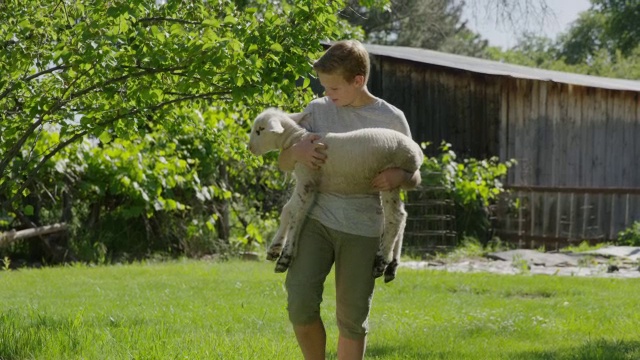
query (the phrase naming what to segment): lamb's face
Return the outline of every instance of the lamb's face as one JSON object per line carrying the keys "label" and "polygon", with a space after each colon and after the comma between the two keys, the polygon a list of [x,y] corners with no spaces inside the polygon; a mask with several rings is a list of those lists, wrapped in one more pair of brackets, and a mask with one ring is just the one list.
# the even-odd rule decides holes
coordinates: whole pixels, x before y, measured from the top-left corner
{"label": "lamb's face", "polygon": [[279,137],[284,133],[284,129],[280,122],[279,117],[287,115],[275,109],[268,109],[258,115],[254,122],[250,135],[249,144],[249,150],[255,155],[262,155],[270,151],[278,149]]}

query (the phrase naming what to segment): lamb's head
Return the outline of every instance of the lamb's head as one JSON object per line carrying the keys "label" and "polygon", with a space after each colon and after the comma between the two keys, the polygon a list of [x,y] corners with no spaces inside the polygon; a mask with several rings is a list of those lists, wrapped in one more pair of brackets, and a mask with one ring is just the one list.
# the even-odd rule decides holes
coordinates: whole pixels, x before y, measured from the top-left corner
{"label": "lamb's head", "polygon": [[256,155],[262,155],[270,151],[279,149],[283,146],[285,127],[295,123],[291,117],[286,113],[274,108],[268,108],[256,117],[251,130],[249,142],[249,150]]}

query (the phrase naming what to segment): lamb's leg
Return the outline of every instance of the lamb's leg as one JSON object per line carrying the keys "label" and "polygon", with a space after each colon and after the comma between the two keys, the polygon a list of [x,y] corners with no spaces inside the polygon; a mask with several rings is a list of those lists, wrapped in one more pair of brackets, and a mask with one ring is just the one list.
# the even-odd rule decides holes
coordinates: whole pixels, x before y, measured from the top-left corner
{"label": "lamb's leg", "polygon": [[275,272],[281,273],[287,270],[296,253],[298,238],[300,231],[310,207],[313,202],[315,194],[315,189],[311,183],[303,184],[298,183],[291,198],[285,207],[290,215],[286,230],[286,240],[281,254],[276,263]]}
{"label": "lamb's leg", "polygon": [[293,196],[284,206],[280,216],[280,223],[278,229],[271,242],[267,250],[267,260],[275,261],[281,254],[283,247],[286,242],[289,228],[293,215],[291,209],[295,206],[293,203],[294,201]]}
{"label": "lamb's leg", "polygon": [[404,229],[406,217],[400,197],[400,190],[396,189],[388,192],[381,192],[381,197],[384,214],[384,230],[379,249],[376,255],[373,271],[373,277],[379,277],[383,275],[386,267],[390,264],[394,256],[394,246],[399,235]]}
{"label": "lamb's leg", "polygon": [[402,219],[398,233],[394,243],[393,253],[393,257],[392,261],[388,264],[384,272],[384,282],[387,283],[395,279],[398,265],[399,265],[402,247],[403,241],[404,231],[406,223],[406,212],[401,208],[402,213],[401,214]]}
{"label": "lamb's leg", "polygon": [[317,192],[314,190],[309,192],[305,198],[303,206],[300,210],[299,217],[297,216],[294,224],[290,228],[288,235],[291,240],[291,249],[290,251],[293,259],[297,256],[299,237],[303,226],[307,218],[307,215],[315,199]]}

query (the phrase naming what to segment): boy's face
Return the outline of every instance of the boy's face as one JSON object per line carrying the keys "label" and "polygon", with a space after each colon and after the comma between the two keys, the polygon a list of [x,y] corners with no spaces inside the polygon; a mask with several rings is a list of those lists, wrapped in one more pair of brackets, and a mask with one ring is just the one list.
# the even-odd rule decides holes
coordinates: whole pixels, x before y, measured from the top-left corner
{"label": "boy's face", "polygon": [[331,99],[336,106],[340,107],[352,105],[359,97],[362,93],[364,82],[364,76],[360,75],[356,76],[351,83],[344,79],[344,78],[340,73],[335,74],[319,73],[317,74],[321,84],[325,90],[325,95]]}

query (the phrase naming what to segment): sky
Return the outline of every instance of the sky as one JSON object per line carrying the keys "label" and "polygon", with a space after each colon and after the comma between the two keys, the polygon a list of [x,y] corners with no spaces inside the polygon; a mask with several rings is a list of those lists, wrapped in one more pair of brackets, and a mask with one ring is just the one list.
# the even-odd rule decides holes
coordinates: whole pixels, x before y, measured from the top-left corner
{"label": "sky", "polygon": [[[495,17],[488,14],[489,10],[483,9],[479,10],[467,9],[464,16],[468,19],[467,26],[471,29],[480,34],[483,38],[488,39],[491,46],[501,46],[504,50],[517,44],[518,35],[522,32],[521,28],[534,33],[545,35],[554,40],[558,34],[565,31],[569,28],[569,24],[578,18],[579,13],[588,9],[590,5],[590,0],[546,0],[547,5],[549,6],[553,14],[541,24],[534,19],[526,19],[519,21],[517,25],[510,24],[505,22],[497,23]],[[476,3],[481,3],[485,0],[477,0]]]}

